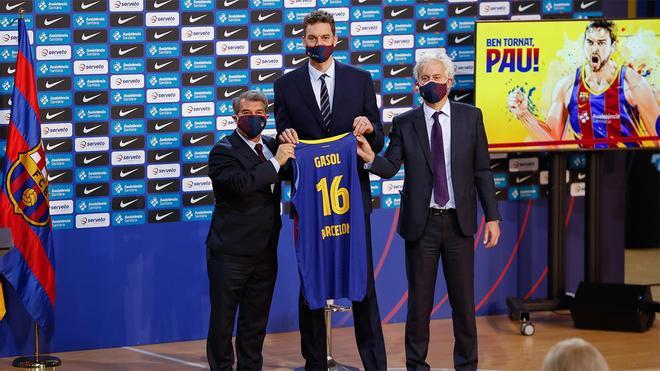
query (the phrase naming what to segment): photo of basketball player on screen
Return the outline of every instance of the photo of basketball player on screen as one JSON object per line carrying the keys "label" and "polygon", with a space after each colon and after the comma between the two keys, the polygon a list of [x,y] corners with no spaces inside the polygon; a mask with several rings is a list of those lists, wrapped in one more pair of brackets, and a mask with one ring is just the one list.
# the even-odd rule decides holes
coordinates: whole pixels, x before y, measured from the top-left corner
{"label": "photo of basketball player on screen", "polygon": [[622,144],[628,147],[640,147],[644,141],[626,140],[631,137],[652,137],[658,135],[660,110],[658,101],[660,97],[642,75],[623,63],[619,63],[611,58],[617,47],[617,27],[614,22],[607,20],[593,20],[587,26],[584,33],[583,47],[586,60],[574,73],[560,79],[553,90],[550,106],[545,121],[533,114],[529,107],[534,104],[524,89],[516,88],[508,95],[508,109],[527,129],[537,141],[580,140],[579,146],[583,148],[600,148],[617,147]]}

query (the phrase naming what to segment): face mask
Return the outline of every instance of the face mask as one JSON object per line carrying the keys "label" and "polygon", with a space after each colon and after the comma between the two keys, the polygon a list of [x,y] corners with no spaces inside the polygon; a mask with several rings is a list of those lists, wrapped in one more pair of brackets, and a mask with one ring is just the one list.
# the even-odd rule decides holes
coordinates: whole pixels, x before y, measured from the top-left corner
{"label": "face mask", "polygon": [[443,99],[447,93],[448,89],[447,80],[443,83],[438,83],[433,81],[429,81],[424,85],[418,85],[420,94],[425,101],[432,104],[436,103]]}
{"label": "face mask", "polygon": [[309,58],[318,63],[322,63],[329,59],[332,54],[334,50],[334,46],[330,45],[317,45],[313,47],[306,47],[306,54]]}
{"label": "face mask", "polygon": [[245,134],[248,139],[253,139],[260,135],[263,130],[266,126],[267,116],[257,115],[243,115],[238,117],[237,127]]}

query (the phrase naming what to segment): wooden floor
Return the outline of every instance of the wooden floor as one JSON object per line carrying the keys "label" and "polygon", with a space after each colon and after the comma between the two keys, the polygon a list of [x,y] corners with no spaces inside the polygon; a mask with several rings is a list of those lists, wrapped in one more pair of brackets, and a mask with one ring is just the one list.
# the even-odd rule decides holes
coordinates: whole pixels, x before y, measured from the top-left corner
{"label": "wooden floor", "polygon": [[[660,370],[660,321],[656,320],[655,326],[645,333],[627,333],[579,330],[574,328],[568,312],[552,313],[534,313],[532,319],[536,326],[536,334],[530,337],[520,336],[517,322],[509,320],[507,316],[478,317],[480,370],[539,370],[546,352],[557,341],[571,337],[581,337],[593,343],[604,355],[612,370]],[[62,353],[56,354],[63,362],[62,370],[99,370],[147,371],[152,370],[187,370],[208,369],[205,357],[205,341],[185,342]],[[268,335],[264,347],[265,370],[290,370],[304,364],[299,352],[299,334],[295,332]],[[450,320],[438,320],[431,323],[431,344],[428,361],[434,369],[451,368],[452,332]],[[384,325],[389,369],[403,369],[405,365],[403,339],[403,324]],[[360,363],[356,348],[352,328],[334,329],[335,358],[342,363],[359,367]],[[0,359],[0,369],[9,368],[11,359]]]}

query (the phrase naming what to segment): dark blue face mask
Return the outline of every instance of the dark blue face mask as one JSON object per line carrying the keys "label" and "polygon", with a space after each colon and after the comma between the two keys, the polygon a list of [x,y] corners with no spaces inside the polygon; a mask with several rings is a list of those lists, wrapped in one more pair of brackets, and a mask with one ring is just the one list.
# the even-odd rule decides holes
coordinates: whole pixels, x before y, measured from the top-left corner
{"label": "dark blue face mask", "polygon": [[260,135],[266,125],[267,120],[267,116],[257,115],[242,115],[238,117],[237,126],[245,135],[248,139],[253,139]]}
{"label": "dark blue face mask", "polygon": [[420,94],[423,99],[427,102],[433,104],[438,102],[443,99],[446,95],[448,90],[448,80],[443,83],[438,83],[431,80],[426,83],[427,84],[421,85],[418,84]]}
{"label": "dark blue face mask", "polygon": [[312,47],[306,47],[306,55],[312,60],[318,63],[322,63],[329,59],[332,54],[334,50],[334,45],[317,45]]}

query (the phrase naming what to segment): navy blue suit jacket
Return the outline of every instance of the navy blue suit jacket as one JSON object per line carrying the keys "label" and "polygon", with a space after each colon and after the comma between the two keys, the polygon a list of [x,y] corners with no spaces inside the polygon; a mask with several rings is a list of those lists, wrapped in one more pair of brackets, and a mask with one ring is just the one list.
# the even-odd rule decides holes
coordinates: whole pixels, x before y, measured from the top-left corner
{"label": "navy blue suit jacket", "polygon": [[[331,129],[330,134],[323,128],[321,114],[312,87],[309,74],[309,64],[304,65],[286,74],[277,80],[274,85],[275,100],[274,105],[276,125],[278,134],[289,127],[295,129],[300,139],[321,139],[353,131],[353,122],[356,117],[363,116],[368,118],[374,129],[373,133],[365,136],[374,150],[378,153],[384,146],[384,136],[371,75],[366,71],[335,61],[335,82],[333,100]],[[363,169],[362,163],[359,163],[358,168],[365,212],[371,212],[371,196],[368,172]]]}

